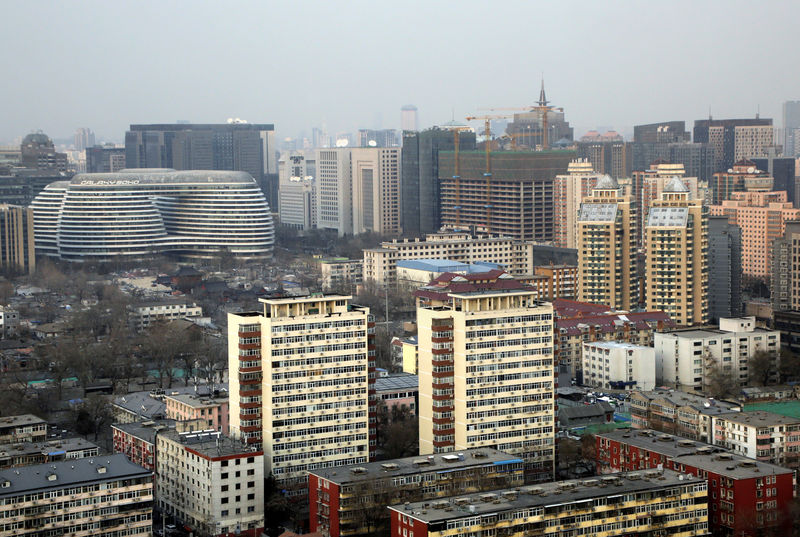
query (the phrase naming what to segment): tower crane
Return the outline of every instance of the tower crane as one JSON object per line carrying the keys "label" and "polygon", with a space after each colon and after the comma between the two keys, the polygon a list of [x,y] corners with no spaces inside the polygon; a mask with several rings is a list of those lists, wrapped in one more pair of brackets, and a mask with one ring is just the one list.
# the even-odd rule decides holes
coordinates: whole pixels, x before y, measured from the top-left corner
{"label": "tower crane", "polygon": [[518,111],[537,112],[540,114],[542,127],[542,150],[549,150],[548,129],[548,113],[555,110],[564,110],[562,108],[550,106],[545,93],[544,82],[542,78],[539,100],[533,105],[525,107],[513,108],[490,108],[485,110],[494,111]]}
{"label": "tower crane", "polygon": [[491,178],[492,178],[490,153],[491,147],[491,119],[504,119],[512,116],[506,114],[504,115],[493,115],[471,116],[466,117],[466,121],[479,120],[484,120],[485,132],[485,139],[484,143],[485,151],[485,169],[484,176],[486,183],[486,187],[485,196],[486,196],[484,208],[486,209],[486,225],[487,233],[491,233]]}

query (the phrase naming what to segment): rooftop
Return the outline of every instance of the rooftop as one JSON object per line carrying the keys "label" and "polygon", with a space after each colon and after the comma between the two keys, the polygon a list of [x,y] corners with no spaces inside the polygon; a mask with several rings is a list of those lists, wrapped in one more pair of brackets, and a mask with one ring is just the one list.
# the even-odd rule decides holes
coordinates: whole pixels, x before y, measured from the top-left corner
{"label": "rooftop", "polygon": [[150,444],[154,444],[156,433],[166,429],[175,427],[175,420],[159,420],[157,421],[152,421],[125,423],[118,423],[112,424],[112,427],[132,436],[133,437],[144,441]]}
{"label": "rooftop", "polygon": [[382,392],[400,390],[417,390],[419,386],[419,380],[417,375],[409,374],[395,374],[385,377],[379,377],[375,379],[375,388],[376,392]]}
{"label": "rooftop", "polygon": [[624,494],[664,489],[678,485],[703,484],[705,480],[668,470],[644,470],[640,472],[611,474],[587,479],[552,482],[510,489],[504,489],[444,499],[408,503],[388,507],[391,509],[426,523],[436,522],[533,507],[544,507],[591,500],[595,498],[620,496]]}
{"label": "rooftop", "polygon": [[179,432],[175,430],[167,430],[159,435],[160,438],[166,438],[178,443],[195,453],[204,457],[214,459],[222,457],[241,456],[253,456],[264,453],[257,451],[214,430],[193,431]]}
{"label": "rooftop", "polygon": [[576,336],[592,329],[605,333],[621,330],[626,324],[633,330],[655,330],[659,328],[670,328],[675,326],[673,322],[665,312],[655,311],[657,312],[643,312],[595,315],[587,315],[575,318],[560,318],[556,320],[555,327],[559,335]]}
{"label": "rooftop", "polygon": [[700,395],[669,389],[657,389],[650,391],[636,391],[631,395],[639,395],[651,400],[660,399],[664,399],[677,406],[690,406],[700,411],[705,414],[717,414],[734,412],[738,412],[742,407],[737,403],[709,398]]}
{"label": "rooftop", "polygon": [[800,419],[761,410],[752,410],[732,414],[723,418],[727,421],[744,425],[748,425],[756,427],[768,427],[780,425],[800,424]]}
{"label": "rooftop", "polygon": [[413,260],[397,260],[397,268],[406,268],[416,270],[421,270],[433,272],[444,272],[467,271],[470,265],[465,263],[444,259],[417,259]]}
{"label": "rooftop", "polygon": [[229,401],[227,395],[221,395],[220,397],[206,396],[199,396],[193,393],[183,393],[185,394],[171,395],[165,395],[165,398],[171,399],[194,408],[214,407]]}
{"label": "rooftop", "polygon": [[689,190],[685,183],[677,176],[673,176],[669,181],[664,187],[663,192],[689,192]]}
{"label": "rooftop", "polygon": [[626,349],[631,350],[652,349],[652,347],[639,345],[634,344],[626,342],[610,341],[600,341],[588,342],[588,341],[583,343],[584,345],[588,345],[605,349]]}
{"label": "rooftop", "polygon": [[411,457],[366,463],[354,466],[318,469],[310,471],[310,473],[340,485],[382,477],[392,477],[429,472],[441,473],[475,466],[513,464],[520,463],[524,461],[516,456],[490,448],[471,449],[445,454]]}
{"label": "rooftop", "polygon": [[139,478],[152,476],[151,472],[129,461],[123,453],[108,456],[77,459],[10,469],[0,471],[0,481],[3,485],[0,489],[0,498],[17,496],[29,492],[39,492],[51,489],[62,489],[66,487],[90,483],[114,481],[127,478]]}
{"label": "rooftop", "polygon": [[618,205],[615,203],[582,203],[578,215],[578,222],[613,222],[616,218]]}
{"label": "rooftop", "polygon": [[90,449],[99,449],[97,445],[82,438],[77,437],[75,438],[70,438],[46,441],[47,442],[22,442],[14,444],[8,444],[0,447],[0,459],[21,455],[30,455],[39,453],[51,456]]}
{"label": "rooftop", "polygon": [[756,410],[766,411],[777,414],[800,420],[800,400],[790,400],[786,401],[762,402],[758,403],[746,404],[744,407],[745,411]]}
{"label": "rooftop", "polygon": [[40,424],[46,423],[44,420],[32,414],[24,414],[22,415],[0,417],[0,429]]}

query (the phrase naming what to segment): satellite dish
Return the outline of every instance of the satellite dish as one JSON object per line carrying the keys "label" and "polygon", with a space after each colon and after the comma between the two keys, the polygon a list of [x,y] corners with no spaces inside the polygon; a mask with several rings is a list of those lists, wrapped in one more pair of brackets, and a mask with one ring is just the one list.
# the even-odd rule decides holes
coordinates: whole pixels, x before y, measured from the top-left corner
{"label": "satellite dish", "polygon": [[756,169],[754,167],[750,167],[747,169],[748,173],[755,173]]}
{"label": "satellite dish", "polygon": [[346,147],[349,145],[349,141],[346,139],[337,139],[336,142],[336,147]]}
{"label": "satellite dish", "polygon": [[369,140],[368,142],[368,146],[371,147],[377,147],[377,142],[374,140]]}

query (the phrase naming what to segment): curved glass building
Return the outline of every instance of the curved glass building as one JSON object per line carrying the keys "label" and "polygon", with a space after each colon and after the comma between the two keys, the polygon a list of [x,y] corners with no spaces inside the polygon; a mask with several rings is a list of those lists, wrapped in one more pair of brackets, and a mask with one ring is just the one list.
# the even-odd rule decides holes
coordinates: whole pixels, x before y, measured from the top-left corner
{"label": "curved glass building", "polygon": [[36,253],[74,261],[111,259],[118,256],[139,257],[162,253],[176,254],[185,257],[210,257],[224,253],[245,258],[263,258],[272,255],[274,231],[268,203],[253,177],[246,172],[224,171],[177,171],[170,169],[131,169],[114,173],[78,174],[69,181],[58,181],[47,186],[33,201]]}

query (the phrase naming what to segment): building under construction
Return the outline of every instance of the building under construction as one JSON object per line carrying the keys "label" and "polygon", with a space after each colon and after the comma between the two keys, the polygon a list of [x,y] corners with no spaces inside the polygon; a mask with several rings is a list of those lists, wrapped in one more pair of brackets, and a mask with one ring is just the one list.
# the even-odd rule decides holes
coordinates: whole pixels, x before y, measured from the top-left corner
{"label": "building under construction", "polygon": [[504,151],[487,153],[474,151],[439,151],[439,178],[441,186],[441,222],[444,226],[471,227],[477,232],[501,235],[527,241],[548,242],[553,241],[553,181],[556,175],[566,173],[569,162],[576,157],[575,151]]}

